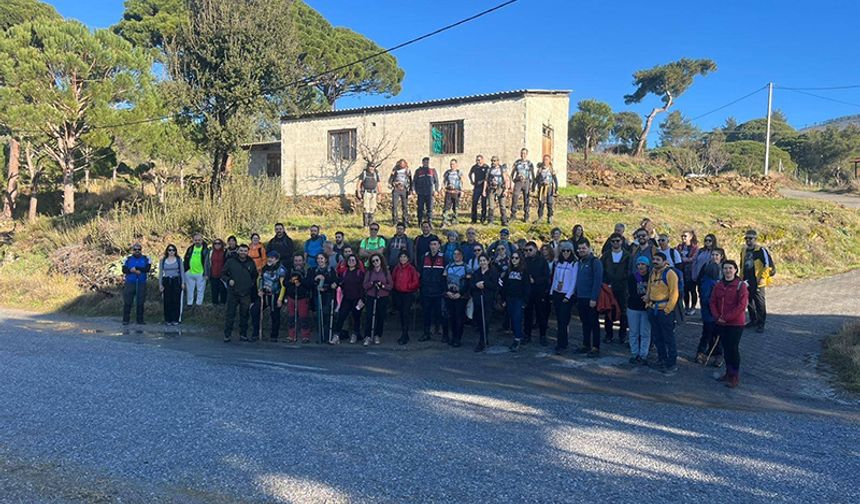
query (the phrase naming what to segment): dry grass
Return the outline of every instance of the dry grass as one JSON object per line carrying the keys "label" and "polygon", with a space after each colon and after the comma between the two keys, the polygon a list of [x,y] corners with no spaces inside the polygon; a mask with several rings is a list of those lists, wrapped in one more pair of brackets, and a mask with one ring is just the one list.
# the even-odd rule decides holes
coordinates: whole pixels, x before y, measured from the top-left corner
{"label": "dry grass", "polygon": [[854,322],[845,325],[841,331],[826,340],[823,356],[824,360],[835,370],[840,381],[849,389],[856,392],[860,392],[860,322]]}

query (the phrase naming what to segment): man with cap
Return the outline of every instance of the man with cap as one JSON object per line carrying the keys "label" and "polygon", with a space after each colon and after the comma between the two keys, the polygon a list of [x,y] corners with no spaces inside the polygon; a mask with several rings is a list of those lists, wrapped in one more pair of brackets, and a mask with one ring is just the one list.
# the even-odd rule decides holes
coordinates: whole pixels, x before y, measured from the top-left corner
{"label": "man with cap", "polygon": [[128,325],[130,321],[131,307],[134,302],[136,311],[136,323],[140,325],[144,324],[144,306],[146,294],[146,282],[147,276],[151,269],[151,263],[149,258],[142,254],[142,247],[140,243],[135,243],[132,247],[132,253],[124,262],[122,266],[122,273],[124,274],[125,282],[123,293],[123,325]]}
{"label": "man with cap", "polygon": [[757,333],[763,333],[767,314],[766,309],[765,288],[770,285],[776,272],[776,268],[771,255],[767,249],[757,243],[757,231],[751,229],[744,234],[745,246],[740,254],[739,270],[743,280],[747,283],[749,292],[748,311],[750,320],[746,327],[755,327]]}
{"label": "man with cap", "polygon": [[504,246],[507,250],[507,256],[510,257],[514,250],[513,242],[512,244],[509,240],[510,236],[510,232],[508,228],[502,228],[500,231],[500,238],[490,244],[487,250],[490,257],[495,257],[497,247]]}

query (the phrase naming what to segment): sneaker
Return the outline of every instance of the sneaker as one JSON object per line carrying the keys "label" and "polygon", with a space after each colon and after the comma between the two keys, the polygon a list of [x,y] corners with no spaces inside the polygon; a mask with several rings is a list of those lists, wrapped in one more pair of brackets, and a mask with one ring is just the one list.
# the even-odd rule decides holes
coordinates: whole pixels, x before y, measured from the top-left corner
{"label": "sneaker", "polygon": [[336,345],[340,343],[340,339],[338,335],[333,335],[329,342],[330,345]]}
{"label": "sneaker", "polygon": [[398,339],[397,342],[400,345],[405,345],[407,344],[409,340],[408,336],[400,336],[402,337]]}
{"label": "sneaker", "polygon": [[724,363],[724,359],[723,356],[719,355],[720,356],[716,356],[713,365],[714,367],[718,368],[722,367]]}
{"label": "sneaker", "polygon": [[745,328],[750,328],[755,326],[756,324],[756,323],[752,321],[745,323]]}
{"label": "sneaker", "polygon": [[764,326],[757,326],[755,330],[756,333],[764,333],[765,331],[765,330]]}
{"label": "sneaker", "polygon": [[637,356],[637,362],[638,364],[643,366],[647,365],[647,359],[642,357]]}
{"label": "sneaker", "polygon": [[637,364],[639,360],[639,357],[637,356],[631,356],[628,361],[631,364]]}
{"label": "sneaker", "polygon": [[374,337],[373,342],[376,346],[377,345],[381,344],[381,337],[377,335],[377,336]]}
{"label": "sneaker", "polygon": [[479,344],[475,346],[474,351],[475,352],[480,352],[484,351],[485,347],[483,344]]}
{"label": "sneaker", "polygon": [[310,339],[308,338],[302,338],[302,342],[303,344],[307,344],[310,343]]}
{"label": "sneaker", "polygon": [[451,346],[455,348],[458,348],[462,346],[462,344],[460,341],[456,341],[451,343]]}
{"label": "sneaker", "polygon": [[695,362],[698,364],[704,364],[707,357],[703,352],[698,352],[695,358]]}
{"label": "sneaker", "polygon": [[511,345],[509,346],[509,350],[512,352],[517,352],[519,349],[521,345],[521,341],[515,339]]}
{"label": "sneaker", "polygon": [[287,340],[288,343],[292,344],[296,343],[297,339],[294,337],[288,337]]}
{"label": "sneaker", "polygon": [[248,337],[245,335],[241,335],[239,340],[245,342],[250,341]]}
{"label": "sneaker", "polygon": [[673,375],[677,373],[678,369],[677,365],[674,365],[670,366],[664,366],[662,370],[661,370],[664,374],[669,375]]}
{"label": "sneaker", "polygon": [[354,344],[357,342],[358,338],[357,334],[354,333],[350,335],[349,342],[350,344]]}
{"label": "sneaker", "polygon": [[371,343],[371,338],[369,337],[365,337],[363,341],[363,346],[369,346]]}
{"label": "sneaker", "polygon": [[225,336],[223,340],[226,343],[230,343],[231,341],[231,337],[229,336]]}
{"label": "sneaker", "polygon": [[597,358],[600,356],[600,352],[599,348],[593,348],[587,355],[588,358]]}

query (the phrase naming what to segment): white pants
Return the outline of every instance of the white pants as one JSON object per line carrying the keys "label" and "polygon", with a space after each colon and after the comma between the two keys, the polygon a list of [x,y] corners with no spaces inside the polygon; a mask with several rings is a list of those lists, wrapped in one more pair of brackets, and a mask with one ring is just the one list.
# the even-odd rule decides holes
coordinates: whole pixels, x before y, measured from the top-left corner
{"label": "white pants", "polygon": [[205,291],[206,279],[203,274],[194,274],[186,273],[186,280],[187,294],[186,292],[187,305],[190,306],[194,304],[196,299],[196,305],[202,305]]}

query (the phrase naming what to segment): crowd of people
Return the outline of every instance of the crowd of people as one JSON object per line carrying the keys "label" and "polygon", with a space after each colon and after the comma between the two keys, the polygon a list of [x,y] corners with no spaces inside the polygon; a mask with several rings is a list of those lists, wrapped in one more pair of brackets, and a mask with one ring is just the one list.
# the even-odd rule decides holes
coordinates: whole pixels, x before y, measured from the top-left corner
{"label": "crowd of people", "polygon": [[[225,306],[224,342],[231,342],[237,315],[240,341],[262,340],[264,321],[268,312],[270,341],[280,340],[282,319],[286,318],[287,341],[309,343],[315,332],[318,343],[380,345],[390,308],[398,314],[399,345],[408,345],[417,312],[421,313],[419,341],[439,340],[460,348],[467,327],[473,327],[477,337],[476,352],[489,347],[494,319],[513,335],[508,348],[514,352],[531,342],[536,329],[538,345],[549,346],[549,321],[553,314],[556,322],[555,354],[568,352],[571,317],[578,315],[582,328],[582,343],[575,352],[592,358],[600,356],[601,343],[616,341],[628,346],[631,365],[648,365],[670,375],[677,370],[676,325],[701,309],[702,330],[695,361],[726,368],[721,379],[734,388],[739,382],[739,342],[745,326],[764,333],[766,317],[765,291],[776,271],[772,255],[760,244],[755,230],[746,231],[738,262],[729,259],[713,234],[706,235],[701,245],[694,230],[683,231],[676,246],[671,246],[669,235],[658,233],[651,219],[644,219],[628,240],[625,224],[618,224],[603,246],[594,249],[581,225],[575,225],[566,239],[558,227],[544,244],[523,238],[513,241],[507,228],[501,229],[498,239],[487,245],[478,242],[475,228],[469,228],[463,240],[450,229],[443,240],[434,233],[429,219],[422,222],[419,236],[407,237],[405,222],[397,223],[393,237],[380,237],[378,222],[369,223],[369,235],[352,245],[339,230],[330,241],[315,224],[299,249],[280,223],[275,225],[273,237],[264,245],[256,232],[247,245],[232,237],[213,240],[211,249],[198,233],[180,258],[176,245],[168,245],[156,268],[166,324],[180,324],[184,305],[189,309],[203,304],[206,284],[211,286],[211,303]],[[121,268],[125,277],[123,324],[129,324],[132,307],[136,305],[137,323],[142,323],[146,280],[153,267],[137,243]]]}
{"label": "crowd of people", "polygon": [[[529,221],[531,200],[536,198],[538,222],[546,215],[547,223],[552,223],[555,199],[559,185],[550,155],[545,155],[536,166],[528,159],[528,150],[524,148],[508,173],[507,165],[501,164],[498,156],[492,156],[490,165],[485,164],[484,155],[478,155],[467,176],[472,188],[470,223],[494,223],[497,208],[500,221],[504,227],[522,209],[523,221]],[[402,222],[408,226],[408,202],[413,192],[417,197],[417,222],[433,221],[435,196],[439,196],[443,203],[442,222],[447,225],[457,223],[460,201],[464,188],[464,179],[457,159],[450,159],[448,168],[440,178],[436,170],[430,166],[430,157],[423,157],[421,166],[412,173],[405,158],[396,162],[388,179],[388,186],[391,192],[391,225]],[[364,226],[370,226],[378,207],[378,191],[381,180],[377,165],[369,162],[357,179],[355,192],[362,205]],[[510,195],[510,214],[508,214],[506,202]]]}

